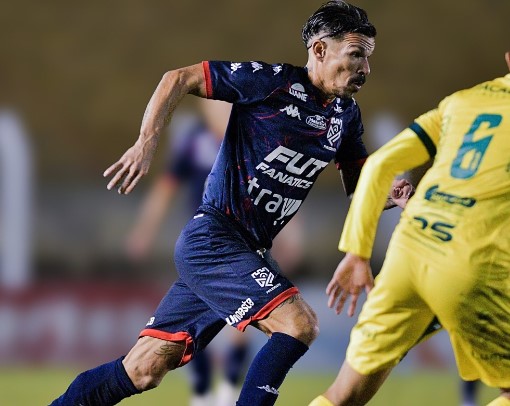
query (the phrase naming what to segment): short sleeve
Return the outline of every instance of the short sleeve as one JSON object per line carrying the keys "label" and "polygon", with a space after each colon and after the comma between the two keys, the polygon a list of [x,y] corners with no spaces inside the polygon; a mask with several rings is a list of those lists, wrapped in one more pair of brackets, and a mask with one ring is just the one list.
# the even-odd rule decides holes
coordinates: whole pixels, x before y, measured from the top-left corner
{"label": "short sleeve", "polygon": [[283,71],[287,66],[284,64],[269,64],[262,62],[238,62],[216,61],[204,61],[203,64],[206,86],[207,98],[221,100],[231,103],[245,104],[254,103],[263,100],[284,82],[284,76]]}
{"label": "short sleeve", "polygon": [[409,127],[416,134],[427,150],[428,153],[431,159],[436,155],[436,146],[439,142],[442,122],[440,109],[441,105],[440,107],[432,110],[418,117]]}

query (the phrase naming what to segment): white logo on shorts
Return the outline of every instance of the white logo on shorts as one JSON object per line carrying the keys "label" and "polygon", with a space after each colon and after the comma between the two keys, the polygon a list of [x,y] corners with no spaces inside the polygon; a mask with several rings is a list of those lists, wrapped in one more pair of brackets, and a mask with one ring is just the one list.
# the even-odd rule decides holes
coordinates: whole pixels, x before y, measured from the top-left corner
{"label": "white logo on shorts", "polygon": [[273,285],[274,276],[273,273],[271,273],[267,267],[264,267],[257,270],[251,274],[252,278],[254,278],[257,283],[262,287],[272,287]]}
{"label": "white logo on shorts", "polygon": [[146,326],[149,326],[154,324],[155,318],[156,317],[151,317],[147,323]]}
{"label": "white logo on shorts", "polygon": [[252,299],[251,298],[247,298],[247,299],[243,301],[239,307],[234,313],[234,314],[229,315],[225,320],[231,326],[241,321],[248,312],[254,305],[254,303]]}

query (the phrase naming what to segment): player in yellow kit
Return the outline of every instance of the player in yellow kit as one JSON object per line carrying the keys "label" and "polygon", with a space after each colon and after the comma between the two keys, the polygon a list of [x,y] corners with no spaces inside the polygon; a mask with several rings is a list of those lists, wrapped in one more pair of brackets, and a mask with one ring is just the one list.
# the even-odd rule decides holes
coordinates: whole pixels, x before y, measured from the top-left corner
{"label": "player in yellow kit", "polygon": [[[449,333],[461,377],[466,380],[480,379],[488,385],[501,388],[501,395],[489,405],[510,405],[510,74],[502,77],[453,94],[442,101],[437,108],[421,116],[410,126],[369,158],[365,165],[353,199],[339,245],[340,250],[346,252],[326,290],[329,297],[328,305],[340,313],[347,299],[351,295],[348,315],[353,316],[358,297],[363,289],[370,292],[352,334],[345,361],[335,381],[325,393],[314,400],[310,405],[363,405],[369,401],[397,363],[418,342],[435,316]],[[422,179],[413,198],[409,200],[391,240],[383,267],[373,286],[369,261],[379,216],[392,181],[396,175],[426,162],[432,156],[435,162]],[[504,56],[510,71],[510,51]]]}

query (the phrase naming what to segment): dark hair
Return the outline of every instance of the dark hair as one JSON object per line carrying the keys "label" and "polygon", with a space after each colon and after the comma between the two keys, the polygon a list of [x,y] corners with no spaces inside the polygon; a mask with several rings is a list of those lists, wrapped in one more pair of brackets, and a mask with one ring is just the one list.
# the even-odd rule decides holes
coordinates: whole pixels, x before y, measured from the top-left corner
{"label": "dark hair", "polygon": [[310,40],[317,34],[321,34],[325,37],[337,38],[347,33],[358,33],[372,38],[376,36],[376,28],[369,22],[367,14],[364,10],[348,3],[342,0],[331,0],[324,4],[309,17],[302,30],[302,40],[308,49]]}

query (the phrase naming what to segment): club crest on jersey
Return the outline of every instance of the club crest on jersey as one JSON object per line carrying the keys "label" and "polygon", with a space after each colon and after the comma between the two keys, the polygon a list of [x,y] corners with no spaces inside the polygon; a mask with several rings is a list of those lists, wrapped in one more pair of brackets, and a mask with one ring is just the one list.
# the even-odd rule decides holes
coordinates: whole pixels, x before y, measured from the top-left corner
{"label": "club crest on jersey", "polygon": [[327,125],[325,117],[319,115],[316,115],[312,116],[308,116],[306,119],[306,124],[310,125],[311,126],[320,130],[325,130],[327,127]]}
{"label": "club crest on jersey", "polygon": [[295,83],[290,87],[289,91],[289,95],[290,94],[305,102],[306,102],[308,96],[303,86],[299,83]]}
{"label": "club crest on jersey", "polygon": [[343,125],[343,123],[342,119],[337,118],[333,117],[332,119],[331,117],[331,122],[330,127],[327,134],[327,139],[330,145],[332,145],[340,139]]}
{"label": "club crest on jersey", "polygon": [[263,267],[263,268],[258,269],[254,272],[251,275],[253,279],[257,282],[259,286],[264,287],[269,287],[273,286],[274,275],[271,273],[267,267]]}
{"label": "club crest on jersey", "polygon": [[300,113],[298,107],[293,105],[294,104],[291,104],[282,109],[279,110],[282,112],[286,112],[287,114],[288,115],[294,118],[296,117],[300,120],[301,120]]}

